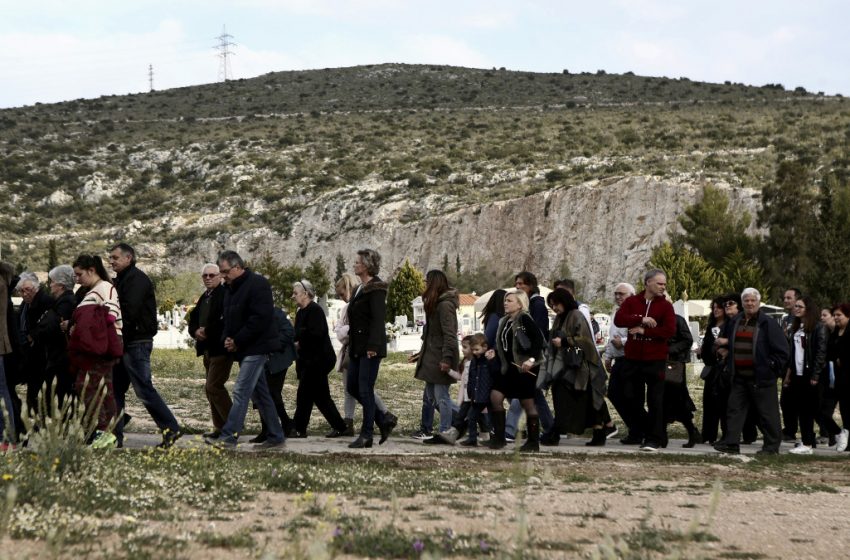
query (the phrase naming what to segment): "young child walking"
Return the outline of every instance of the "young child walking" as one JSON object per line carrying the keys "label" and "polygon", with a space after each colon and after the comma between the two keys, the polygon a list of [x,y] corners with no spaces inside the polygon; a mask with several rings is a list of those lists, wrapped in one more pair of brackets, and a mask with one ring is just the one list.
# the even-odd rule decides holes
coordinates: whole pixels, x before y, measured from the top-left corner
{"label": "young child walking", "polygon": [[469,446],[477,446],[477,423],[482,416],[490,401],[491,379],[499,370],[499,364],[496,358],[488,360],[485,356],[488,349],[486,337],[481,332],[469,336],[469,358],[464,352],[464,363],[468,365],[466,391],[466,397],[450,430],[441,434],[435,435],[432,443],[454,444],[468,429],[470,436],[460,445]]}

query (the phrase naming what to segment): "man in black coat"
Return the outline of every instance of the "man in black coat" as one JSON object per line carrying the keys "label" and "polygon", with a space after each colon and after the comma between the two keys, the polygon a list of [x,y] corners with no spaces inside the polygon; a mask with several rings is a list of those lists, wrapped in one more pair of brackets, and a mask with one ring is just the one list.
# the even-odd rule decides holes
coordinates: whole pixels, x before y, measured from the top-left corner
{"label": "man in black coat", "polygon": [[268,354],[275,350],[277,336],[274,319],[274,303],[270,284],[264,277],[247,269],[241,257],[235,251],[223,251],[217,260],[221,275],[228,287],[224,300],[224,327],[222,337],[225,349],[239,362],[240,368],[232,394],[233,405],[219,436],[203,438],[206,443],[223,448],[235,448],[239,435],[242,431],[250,398],[253,400],[268,431],[268,439],[254,447],[267,448],[282,447],[285,439],[280,421],[263,372],[268,359]]}
{"label": "man in black coat", "polygon": [[[162,433],[163,440],[157,447],[170,448],[182,434],[176,419],[153,385],[150,361],[154,337],[158,331],[157,310],[154,287],[147,275],[136,267],[136,254],[134,248],[125,243],[119,243],[110,250],[109,260],[112,268],[117,274],[115,282],[122,314],[124,354],[114,370],[113,375],[114,390],[117,409],[123,412],[126,393],[131,384],[137,397],[143,404]],[[123,422],[119,421],[114,431],[120,446],[123,442]]]}
{"label": "man in black coat", "polygon": [[724,440],[714,445],[716,449],[724,453],[738,454],[741,433],[748,411],[752,407],[756,410],[759,424],[764,436],[763,448],[758,453],[778,454],[782,439],[779,407],[776,383],[778,378],[783,375],[790,354],[788,342],[779,324],[760,310],[760,294],[755,288],[746,288],[741,295],[744,311],[736,316],[731,323],[728,340],[720,339],[714,344],[727,361],[727,369],[732,373],[732,387],[728,402],[727,415],[728,430]]}
{"label": "man in black coat", "polygon": [[203,266],[201,274],[203,284],[206,288],[189,315],[189,334],[195,340],[196,354],[202,356],[206,375],[205,380],[205,392],[210,405],[214,430],[204,435],[215,438],[219,436],[232,406],[232,402],[225,385],[229,378],[234,358],[224,347],[222,337],[224,327],[223,308],[224,299],[227,289],[222,281],[218,265],[210,262]]}

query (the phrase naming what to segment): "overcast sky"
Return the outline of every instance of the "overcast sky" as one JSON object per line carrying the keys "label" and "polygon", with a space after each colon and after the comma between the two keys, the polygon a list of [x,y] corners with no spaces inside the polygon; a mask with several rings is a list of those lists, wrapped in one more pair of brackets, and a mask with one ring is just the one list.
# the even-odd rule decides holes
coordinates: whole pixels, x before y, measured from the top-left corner
{"label": "overcast sky", "polygon": [[632,71],[640,75],[682,77],[711,82],[780,83],[790,89],[801,85],[810,91],[850,95],[850,2],[843,0],[692,0],[596,0],[586,1],[418,0],[167,0],[0,0],[0,108],[148,90],[148,65],[153,64],[155,89],[215,82],[219,77],[219,61],[214,46],[224,24],[234,43],[231,66],[233,78],[247,78],[273,71],[335,67],[387,62],[424,63],[548,72],[605,70],[612,73]]}

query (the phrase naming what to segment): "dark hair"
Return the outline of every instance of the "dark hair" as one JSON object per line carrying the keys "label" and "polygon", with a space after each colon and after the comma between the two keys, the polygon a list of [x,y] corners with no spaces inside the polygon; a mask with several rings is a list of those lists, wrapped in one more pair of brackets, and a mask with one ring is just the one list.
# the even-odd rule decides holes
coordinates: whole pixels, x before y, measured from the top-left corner
{"label": "dark hair", "polygon": [[486,324],[490,316],[494,315],[500,319],[504,314],[504,299],[506,292],[504,289],[495,289],[492,293],[480,315],[482,324]]}
{"label": "dark hair", "polygon": [[793,321],[792,330],[795,332],[802,326],[805,333],[812,333],[820,321],[820,310],[811,296],[803,296],[797,301],[801,301],[805,306],[805,313],[802,319],[795,316]]}
{"label": "dark hair", "polygon": [[482,333],[478,332],[468,336],[463,340],[469,339],[470,346],[483,346],[488,347],[488,342],[486,336]]}
{"label": "dark hair", "polygon": [[572,294],[568,291],[564,289],[557,289],[550,292],[547,297],[546,300],[549,307],[554,309],[554,304],[561,304],[564,308],[564,312],[558,315],[564,315],[569,312],[578,308],[578,304]]}
{"label": "dark hair", "polygon": [[108,250],[111,252],[117,249],[121,251],[125,256],[129,255],[131,259],[131,263],[134,264],[136,263],[136,253],[133,247],[126,243],[122,242],[114,245]]}
{"label": "dark hair", "polygon": [[11,282],[15,275],[15,270],[13,266],[9,263],[0,260],[0,278],[8,286],[6,287],[11,287]]}
{"label": "dark hair", "polygon": [[795,295],[795,299],[800,300],[803,296],[803,295],[802,291],[798,288],[794,287],[790,287],[785,290],[785,292],[789,291],[793,291]]}
{"label": "dark hair", "polygon": [[569,278],[565,278],[563,279],[559,279],[554,282],[554,289],[562,288],[567,290],[573,293],[575,293],[576,288],[575,281]]}
{"label": "dark hair", "polygon": [[730,293],[723,297],[724,305],[730,301],[734,301],[738,308],[740,312],[743,308],[740,294],[736,293]]}
{"label": "dark hair", "polygon": [[103,264],[102,258],[96,255],[80,254],[72,264],[73,268],[80,268],[85,270],[93,268],[100,278],[110,283],[110,278]]}
{"label": "dark hair", "polygon": [[230,250],[225,250],[220,253],[217,260],[217,263],[226,262],[232,267],[237,266],[244,269],[245,265],[244,261],[238,253],[234,251]]}
{"label": "dark hair", "polygon": [[[724,308],[726,301],[726,296],[716,296],[711,302],[711,306],[718,306],[724,311],[723,316],[725,322],[725,312]],[[717,325],[717,321],[712,310],[709,317],[706,329],[709,330]]]}
{"label": "dark hair", "polygon": [[434,269],[427,272],[425,280],[426,284],[425,290],[422,295],[423,305],[426,315],[431,314],[436,308],[439,296],[450,289],[447,277],[442,270]]}
{"label": "dark hair", "polygon": [[516,275],[514,280],[522,280],[523,283],[531,287],[531,293],[535,294],[539,293],[538,282],[536,276],[532,273],[528,271],[522,271]]}
{"label": "dark hair", "polygon": [[833,314],[837,311],[841,311],[846,317],[850,318],[850,303],[843,302],[835,305],[832,307],[831,311]]}

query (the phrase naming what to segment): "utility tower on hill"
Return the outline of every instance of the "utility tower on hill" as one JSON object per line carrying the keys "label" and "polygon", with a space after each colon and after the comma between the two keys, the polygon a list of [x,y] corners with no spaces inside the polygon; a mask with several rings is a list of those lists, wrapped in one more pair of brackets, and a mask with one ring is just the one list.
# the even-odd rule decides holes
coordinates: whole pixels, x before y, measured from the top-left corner
{"label": "utility tower on hill", "polygon": [[153,78],[154,74],[152,64],[149,64],[148,79],[149,77],[149,91],[152,92],[154,91],[154,87]]}
{"label": "utility tower on hill", "polygon": [[223,24],[222,34],[215,38],[220,42],[215,47],[219,52],[220,63],[219,66],[219,79],[223,81],[227,81],[232,78],[229,57],[234,54],[229,48],[236,45],[236,43],[232,42],[233,36],[226,33],[226,28]]}

